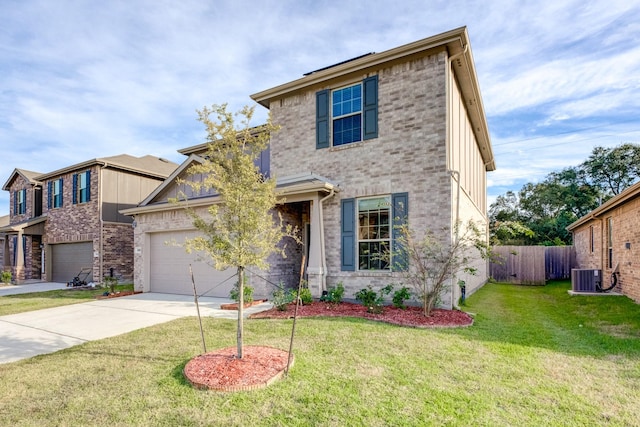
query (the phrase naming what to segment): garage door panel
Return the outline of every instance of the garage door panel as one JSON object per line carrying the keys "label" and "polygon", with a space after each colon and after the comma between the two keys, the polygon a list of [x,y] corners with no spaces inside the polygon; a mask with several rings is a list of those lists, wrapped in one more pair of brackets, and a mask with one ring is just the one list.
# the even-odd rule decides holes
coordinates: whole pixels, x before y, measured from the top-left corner
{"label": "garage door panel", "polygon": [[180,294],[193,294],[193,287],[189,270],[189,265],[191,264],[198,294],[202,295],[228,298],[231,289],[236,281],[234,277],[236,270],[232,268],[222,271],[216,270],[206,262],[207,258],[205,254],[188,254],[183,247],[170,243],[174,242],[180,244],[184,242],[185,238],[192,238],[197,235],[195,231],[183,231],[179,232],[166,232],[154,233],[150,235],[150,288],[152,292],[156,292]]}
{"label": "garage door panel", "polygon": [[[65,283],[73,280],[83,268],[92,268],[93,264],[93,242],[83,242],[79,243],[56,244],[50,246],[51,250],[52,281]],[[93,281],[92,273],[86,278],[80,277],[88,282]]]}

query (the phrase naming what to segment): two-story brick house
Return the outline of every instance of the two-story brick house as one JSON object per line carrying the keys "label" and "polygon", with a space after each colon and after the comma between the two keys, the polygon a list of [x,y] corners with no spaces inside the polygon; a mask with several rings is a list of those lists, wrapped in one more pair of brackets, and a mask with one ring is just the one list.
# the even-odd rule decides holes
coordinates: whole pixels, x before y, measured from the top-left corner
{"label": "two-story brick house", "polygon": [[41,173],[15,168],[2,189],[10,192],[10,207],[9,224],[0,228],[0,234],[4,235],[3,250],[3,270],[10,270],[16,282],[33,279],[68,282],[83,269],[87,269],[86,280],[100,282],[102,277],[112,273],[122,279],[132,279],[133,237],[132,219],[119,213],[121,209],[136,205],[162,182],[178,165],[152,156],[137,157],[120,155],[111,157],[97,158],[47,173]]}
{"label": "two-story brick house", "polygon": [[577,268],[586,269],[597,269],[602,271],[603,282],[602,286],[607,289],[614,283],[612,273],[617,273],[614,291],[619,291],[640,304],[640,270],[638,266],[638,254],[640,250],[640,183],[636,183],[567,227],[573,236]]}
{"label": "two-story brick house", "polygon": [[[397,236],[394,226],[397,220],[408,220],[410,227],[419,233],[427,228],[443,231],[445,239],[454,239],[454,223],[472,220],[481,225],[487,225],[486,172],[496,169],[466,27],[460,28],[377,54],[370,54],[307,74],[300,79],[251,95],[254,100],[270,110],[273,120],[282,129],[271,137],[269,163],[271,176],[277,178],[277,188],[287,201],[281,208],[288,222],[298,225],[303,232],[304,245],[300,248],[291,247],[292,253],[284,260],[272,260],[272,267],[266,279],[271,282],[296,278],[304,255],[309,286],[315,296],[338,282],[344,283],[348,297],[368,285],[379,287],[401,280],[401,273],[392,270],[393,260],[386,259],[384,254],[393,253]],[[167,181],[158,192],[136,208],[124,213],[136,216],[136,287],[140,290],[160,290],[181,293],[191,293],[187,262],[179,249],[163,243],[196,232],[180,208],[166,202],[172,183]],[[487,263],[477,259],[478,276],[466,278],[468,292],[472,292],[487,280]],[[258,295],[268,296],[273,288],[261,282],[265,275],[258,274],[251,281]],[[179,256],[183,258],[171,267],[182,275],[154,275],[160,266]],[[192,207],[221,202],[214,195],[193,198]],[[197,150],[183,153],[192,155],[170,179],[180,176],[197,157]],[[458,296],[452,286],[454,293],[446,296],[443,305],[451,307]]]}

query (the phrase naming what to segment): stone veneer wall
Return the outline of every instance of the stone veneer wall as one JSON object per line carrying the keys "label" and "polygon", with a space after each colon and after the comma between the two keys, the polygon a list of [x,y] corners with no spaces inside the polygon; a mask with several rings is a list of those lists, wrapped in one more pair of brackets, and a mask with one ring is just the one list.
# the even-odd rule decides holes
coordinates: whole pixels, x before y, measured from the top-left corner
{"label": "stone veneer wall", "polygon": [[118,278],[120,282],[126,281],[129,282],[133,280],[134,271],[133,273],[134,252],[133,248],[134,236],[134,230],[131,224],[111,223],[105,223],[103,229],[103,271],[101,277],[110,276],[112,267],[114,277]]}
{"label": "stone veneer wall", "polygon": [[[343,281],[347,298],[368,285],[380,287],[398,280],[398,273],[368,271],[344,272],[340,270],[340,200],[346,198],[383,195],[400,192],[409,192],[409,223],[418,231],[427,228],[438,229],[451,226],[451,178],[447,171],[446,127],[446,78],[447,56],[442,52],[436,54],[414,58],[407,62],[370,70],[366,74],[346,77],[350,80],[329,82],[327,86],[318,86],[271,103],[270,109],[274,123],[282,125],[281,130],[271,137],[271,165],[273,173],[280,177],[309,171],[322,176],[339,185],[340,191],[336,196],[324,202],[324,226],[328,273],[327,282],[329,287]],[[379,77],[378,96],[378,138],[339,147],[317,150],[315,142],[315,124],[316,92],[323,89],[341,87],[375,74]]]}

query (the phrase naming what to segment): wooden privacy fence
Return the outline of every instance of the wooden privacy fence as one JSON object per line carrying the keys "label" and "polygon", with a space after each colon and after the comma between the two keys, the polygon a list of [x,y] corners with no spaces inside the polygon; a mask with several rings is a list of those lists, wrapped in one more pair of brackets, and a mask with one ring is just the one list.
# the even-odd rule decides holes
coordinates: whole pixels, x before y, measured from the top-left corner
{"label": "wooden privacy fence", "polygon": [[571,270],[575,263],[575,252],[573,246],[557,247],[533,246],[494,246],[493,250],[497,260],[490,263],[490,276],[496,281],[516,284],[531,285],[544,285],[547,280],[571,279]]}

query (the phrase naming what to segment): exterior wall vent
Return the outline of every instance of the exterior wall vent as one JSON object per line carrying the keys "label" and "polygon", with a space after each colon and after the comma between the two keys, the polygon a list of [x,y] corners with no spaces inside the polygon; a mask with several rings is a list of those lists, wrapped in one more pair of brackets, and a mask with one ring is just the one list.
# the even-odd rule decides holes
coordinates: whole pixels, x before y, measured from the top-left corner
{"label": "exterior wall vent", "polygon": [[597,292],[601,290],[602,286],[602,271],[598,269],[571,269],[572,287],[573,292]]}

